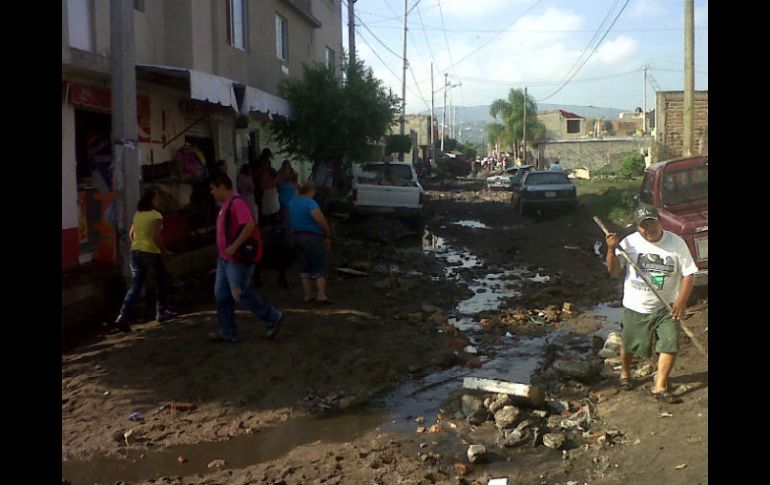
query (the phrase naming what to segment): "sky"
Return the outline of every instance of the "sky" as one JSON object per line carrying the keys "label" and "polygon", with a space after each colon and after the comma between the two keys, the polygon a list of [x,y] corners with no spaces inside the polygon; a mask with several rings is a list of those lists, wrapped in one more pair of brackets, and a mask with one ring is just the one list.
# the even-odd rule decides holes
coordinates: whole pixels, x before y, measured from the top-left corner
{"label": "sky", "polygon": [[[449,84],[462,84],[449,90],[448,94],[456,106],[488,105],[497,98],[505,98],[510,88],[526,88],[537,103],[604,107],[630,110],[643,106],[644,66],[648,66],[647,107],[652,110],[656,90],[681,91],[684,87],[684,2],[669,0],[408,0],[408,15],[406,112],[411,113],[426,111],[430,105],[430,62],[434,63],[434,96],[436,108],[442,105],[444,74],[448,74]],[[356,5],[356,53],[395,94],[401,95],[403,66],[402,61],[404,0],[357,0]],[[695,90],[708,90],[708,1],[695,0]],[[348,51],[347,1],[343,0],[343,46]]]}

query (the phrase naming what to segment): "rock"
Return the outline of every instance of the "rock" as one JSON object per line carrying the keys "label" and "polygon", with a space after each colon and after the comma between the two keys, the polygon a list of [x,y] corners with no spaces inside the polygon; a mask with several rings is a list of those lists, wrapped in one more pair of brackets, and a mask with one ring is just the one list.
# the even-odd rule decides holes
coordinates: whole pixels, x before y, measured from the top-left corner
{"label": "rock", "polygon": [[548,433],[543,436],[543,443],[546,447],[557,450],[562,448],[566,441],[566,436],[561,433]]}
{"label": "rock", "polygon": [[178,456],[177,460],[178,460],[179,463],[184,463],[188,462],[188,459],[182,456]]}
{"label": "rock", "polygon": [[533,410],[531,414],[541,419],[545,419],[546,418],[548,414],[547,411],[543,410]]}
{"label": "rock", "polygon": [[462,463],[455,463],[454,466],[455,470],[462,476],[467,475],[469,472],[468,466]]}
{"label": "rock", "polygon": [[692,389],[692,386],[684,384],[682,384],[673,389],[672,394],[676,396],[680,396],[684,394]]}
{"label": "rock", "polygon": [[568,401],[562,400],[552,400],[547,403],[548,407],[552,410],[554,414],[561,414],[565,411],[569,409],[569,405]]}
{"label": "rock", "polygon": [[226,464],[225,460],[219,459],[217,459],[212,461],[206,466],[210,469],[219,469],[224,468]]}
{"label": "rock", "polygon": [[591,383],[596,381],[600,376],[602,368],[593,361],[582,361],[562,359],[558,359],[553,363],[552,368],[560,375],[566,378],[573,379],[585,383]]}
{"label": "rock", "polygon": [[500,437],[498,438],[497,443],[499,446],[508,447],[512,447],[522,445],[528,442],[531,436],[531,427],[534,423],[532,421],[526,420],[520,423],[514,430],[504,430]]}
{"label": "rock", "polygon": [[511,404],[511,398],[506,394],[498,394],[495,398],[491,398],[490,403],[488,407],[491,413],[495,413],[501,409],[505,406]]}
{"label": "rock", "polygon": [[620,357],[615,356],[617,357],[606,358],[604,361],[604,365],[609,367],[613,367],[613,368],[618,366],[621,365],[621,361]]}
{"label": "rock", "polygon": [[484,462],[487,457],[487,450],[485,446],[481,445],[470,445],[467,451],[467,455],[468,459],[472,464]]}
{"label": "rock", "polygon": [[650,363],[646,363],[635,370],[632,374],[634,378],[643,378],[648,376],[655,372],[655,367]]}
{"label": "rock", "polygon": [[564,302],[563,304],[562,311],[568,313],[570,313],[574,311],[574,304],[570,302]]}
{"label": "rock", "polygon": [[521,411],[515,406],[506,405],[504,406],[494,414],[495,425],[496,425],[498,429],[504,429],[512,427],[519,419],[521,415]]}
{"label": "rock", "polygon": [[441,425],[435,424],[431,426],[428,431],[430,433],[437,433],[442,431]]}
{"label": "rock", "polygon": [[415,422],[418,424],[423,424],[425,422],[425,418],[422,416],[415,418]]}
{"label": "rock", "polygon": [[416,433],[424,433],[426,430],[424,426],[421,426],[416,429]]}
{"label": "rock", "polygon": [[465,417],[470,416],[484,408],[484,401],[479,397],[474,395],[468,394],[464,394],[461,399],[461,408]]}
{"label": "rock", "polygon": [[549,417],[546,423],[547,427],[552,430],[556,430],[559,429],[561,420],[562,419],[559,415],[555,415]]}

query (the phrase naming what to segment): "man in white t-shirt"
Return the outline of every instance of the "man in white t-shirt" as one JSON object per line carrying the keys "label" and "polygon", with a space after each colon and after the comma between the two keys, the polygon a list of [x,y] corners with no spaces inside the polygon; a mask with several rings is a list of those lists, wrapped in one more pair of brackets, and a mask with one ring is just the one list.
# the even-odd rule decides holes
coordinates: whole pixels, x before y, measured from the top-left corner
{"label": "man in white t-shirt", "polygon": [[550,165],[549,170],[551,172],[563,172],[563,168],[560,164],[560,160],[558,158]]}
{"label": "man in white t-shirt", "polygon": [[[635,211],[635,220],[638,231],[619,241],[616,233],[609,233],[606,238],[608,249],[606,264],[611,275],[619,276],[625,268],[623,298],[621,363],[622,367],[619,386],[623,389],[631,389],[630,368],[633,353],[644,358],[651,358],[653,337],[656,333],[658,338],[655,349],[659,354],[657,375],[652,393],[656,399],[671,403],[682,401],[668,393],[668,378],[673,367],[678,347],[680,328],[679,320],[683,317],[692,288],[697,267],[684,240],[676,234],[663,230],[657,211],[653,207],[643,206]],[[631,259],[644,272],[673,309],[670,313],[634,269],[621,258],[618,244],[626,251]]]}

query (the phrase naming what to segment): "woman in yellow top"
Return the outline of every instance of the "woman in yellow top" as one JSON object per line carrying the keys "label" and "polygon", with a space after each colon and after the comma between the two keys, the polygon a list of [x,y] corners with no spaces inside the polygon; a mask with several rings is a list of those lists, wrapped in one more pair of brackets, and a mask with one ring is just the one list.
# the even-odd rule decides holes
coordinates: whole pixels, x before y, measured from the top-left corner
{"label": "woman in yellow top", "polygon": [[173,254],[167,250],[161,238],[162,222],[163,217],[157,210],[159,203],[159,195],[155,189],[150,188],[146,190],[139,201],[132,225],[130,229],[130,236],[132,241],[130,266],[132,274],[132,283],[125,296],[123,304],[119,315],[115,321],[115,325],[124,332],[130,332],[131,329],[127,322],[128,312],[132,304],[140,293],[149,269],[154,269],[158,290],[158,294],[156,306],[157,321],[162,322],[174,318],[177,314],[167,309],[167,299],[170,287],[170,281],[163,262],[162,254]]}

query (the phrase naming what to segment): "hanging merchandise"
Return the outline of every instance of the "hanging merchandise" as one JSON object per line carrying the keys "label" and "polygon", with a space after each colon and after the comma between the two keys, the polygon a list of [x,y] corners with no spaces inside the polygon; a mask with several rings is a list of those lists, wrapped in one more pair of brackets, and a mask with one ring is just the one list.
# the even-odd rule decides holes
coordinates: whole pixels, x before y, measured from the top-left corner
{"label": "hanging merchandise", "polygon": [[196,149],[191,145],[187,144],[177,151],[177,156],[182,165],[183,173],[193,178],[206,178],[208,174],[205,165],[205,158],[200,150]]}

